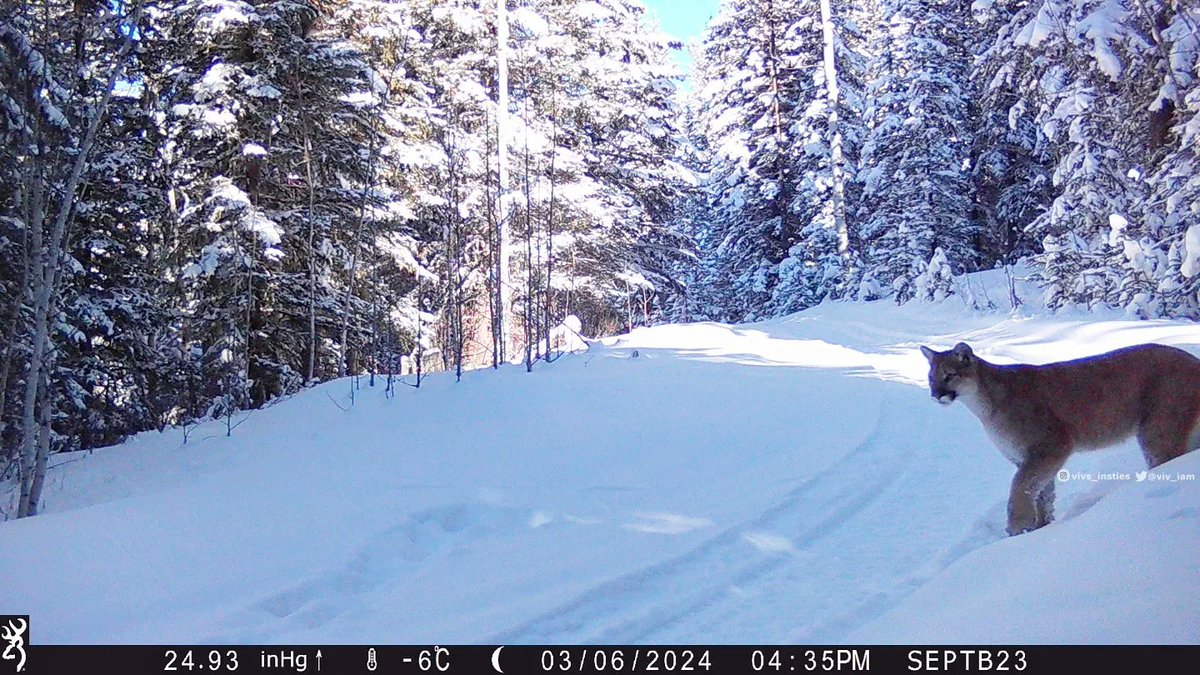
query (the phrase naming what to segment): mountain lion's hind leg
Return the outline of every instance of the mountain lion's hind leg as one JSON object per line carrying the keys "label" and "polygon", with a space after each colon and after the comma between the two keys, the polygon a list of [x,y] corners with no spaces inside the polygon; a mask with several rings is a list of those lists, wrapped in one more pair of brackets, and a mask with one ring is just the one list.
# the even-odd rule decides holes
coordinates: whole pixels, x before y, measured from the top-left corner
{"label": "mountain lion's hind leg", "polygon": [[1136,435],[1148,467],[1152,469],[1186,453],[1192,440],[1191,436],[1195,433],[1195,419],[1176,406],[1164,402],[1155,408],[1140,425]]}
{"label": "mountain lion's hind leg", "polygon": [[[1008,506],[1008,522],[1007,531],[1010,536],[1030,531],[1046,523],[1039,521],[1038,499],[1048,486],[1052,485],[1057,472],[1063,465],[1069,453],[1062,448],[1041,446],[1033,448],[1027,455],[1029,457],[1019,468],[1012,481]],[[1049,496],[1053,498],[1052,489]]]}

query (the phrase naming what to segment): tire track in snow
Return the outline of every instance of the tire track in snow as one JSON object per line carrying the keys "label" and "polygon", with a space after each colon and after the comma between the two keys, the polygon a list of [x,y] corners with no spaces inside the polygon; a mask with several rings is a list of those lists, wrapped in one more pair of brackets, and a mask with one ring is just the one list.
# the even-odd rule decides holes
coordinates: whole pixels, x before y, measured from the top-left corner
{"label": "tire track in snow", "polygon": [[[703,634],[719,642],[838,643],[859,626],[882,615],[958,559],[983,546],[1004,538],[1005,502],[996,500],[997,492],[980,489],[979,467],[966,458],[956,443],[947,443],[945,436],[952,427],[937,423],[941,410],[933,406],[926,412],[893,398],[892,405],[906,414],[902,424],[878,432],[906,463],[905,475],[887,486],[883,493],[841,523],[839,534],[809,543],[795,563],[776,567],[742,594],[704,608],[677,626],[664,626],[646,637],[649,641],[661,643],[686,642],[689,635]],[[779,617],[794,617],[790,624]]]}
{"label": "tire track in snow", "polygon": [[1005,503],[999,502],[978,519],[966,534],[915,570],[900,575],[883,588],[879,588],[849,608],[804,629],[801,634],[794,636],[795,641],[832,644],[839,642],[847,635],[863,625],[886,613],[923,585],[961,558],[977,549],[1002,539],[1008,535],[1004,532]]}
{"label": "tire track in snow", "polygon": [[[881,441],[886,428],[881,412],[866,439],[840,461],[808,478],[782,501],[752,519],[732,527],[679,556],[599,584],[558,607],[492,638],[493,643],[635,643],[645,641],[651,634],[688,617],[728,596],[733,588],[752,585],[777,568],[795,563],[794,556],[837,531],[849,520],[881,496],[901,477],[905,456],[896,446]],[[775,540],[793,543],[787,551],[771,550],[761,542]]]}
{"label": "tire track in snow", "polygon": [[[452,552],[463,542],[519,530],[526,525],[531,515],[527,510],[474,503],[454,503],[411,514],[398,524],[377,533],[340,567],[320,572],[303,581],[272,592],[233,614],[232,621],[254,626],[240,631],[252,631],[249,642],[287,642],[279,636],[281,631],[309,631],[321,628],[356,607],[364,598],[426,565],[436,564],[439,558]],[[218,633],[205,641],[215,644],[238,641],[232,634]]]}

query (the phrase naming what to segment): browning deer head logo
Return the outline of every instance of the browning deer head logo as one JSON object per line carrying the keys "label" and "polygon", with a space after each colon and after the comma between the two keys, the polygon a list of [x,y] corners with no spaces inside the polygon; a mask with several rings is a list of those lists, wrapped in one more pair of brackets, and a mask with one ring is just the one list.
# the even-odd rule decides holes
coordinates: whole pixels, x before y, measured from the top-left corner
{"label": "browning deer head logo", "polygon": [[[22,672],[26,661],[25,645],[24,635],[28,627],[28,621],[22,617],[15,620],[9,619],[6,626],[0,626],[0,637],[9,643],[0,656],[3,660],[18,660],[16,672]],[[19,628],[17,622],[21,622]]]}

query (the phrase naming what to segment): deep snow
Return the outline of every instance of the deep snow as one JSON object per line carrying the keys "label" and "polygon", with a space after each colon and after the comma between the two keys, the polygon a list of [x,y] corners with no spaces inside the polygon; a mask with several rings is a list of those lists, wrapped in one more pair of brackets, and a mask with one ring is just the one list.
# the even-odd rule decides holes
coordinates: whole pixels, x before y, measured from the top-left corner
{"label": "deep snow", "polygon": [[959,295],[939,304],[831,303],[783,319],[751,325],[689,324],[640,329],[526,373],[518,367],[428,378],[419,390],[400,386],[394,399],[362,380],[351,408],[348,380],[331,382],[247,416],[229,439],[218,421],[193,430],[143,434],[118,447],[54,457],[42,516],[0,523],[0,613],[30,613],[39,643],[391,643],[1200,642],[1200,479],[1200,452],[1185,456],[1138,480],[1144,465],[1134,443],[1073,457],[1058,488],[1057,523],[1018,538],[1004,537],[1004,506],[1012,470],[964,406],[940,407],[929,398],[919,344],[944,347],[965,339],[988,360],[1047,362],[1152,340],[1200,351],[1200,327],[1188,323],[1131,321],[1114,314],[1045,315],[1004,307],[1003,275],[990,273],[971,278],[974,295],[990,297],[1000,309],[973,309]]}

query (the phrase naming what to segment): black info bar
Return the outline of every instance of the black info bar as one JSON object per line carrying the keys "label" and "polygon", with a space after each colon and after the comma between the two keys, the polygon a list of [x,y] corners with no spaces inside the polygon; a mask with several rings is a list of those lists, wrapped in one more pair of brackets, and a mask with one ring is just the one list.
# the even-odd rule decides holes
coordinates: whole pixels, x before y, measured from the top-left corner
{"label": "black info bar", "polygon": [[19,655],[10,649],[0,661],[0,675],[12,672],[37,674],[122,673],[133,675],[156,673],[226,673],[280,675],[292,673],[343,675],[502,674],[527,675],[559,673],[716,674],[803,673],[1063,673],[1077,670],[1156,673],[1193,672],[1200,660],[1200,646],[713,646],[695,645],[653,646],[409,645],[243,646],[49,646],[24,644]]}

